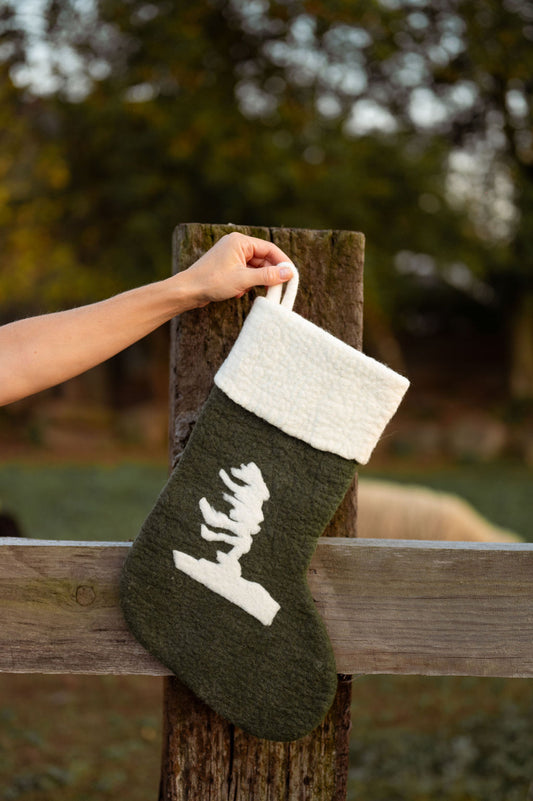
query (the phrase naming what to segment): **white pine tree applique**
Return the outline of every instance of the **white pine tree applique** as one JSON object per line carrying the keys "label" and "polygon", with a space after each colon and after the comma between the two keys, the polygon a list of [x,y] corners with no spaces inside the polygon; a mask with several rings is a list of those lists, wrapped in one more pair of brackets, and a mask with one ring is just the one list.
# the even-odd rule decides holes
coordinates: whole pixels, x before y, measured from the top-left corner
{"label": "white pine tree applique", "polygon": [[271,625],[280,607],[261,584],[243,579],[239,559],[251,549],[254,536],[260,532],[260,525],[264,519],[262,508],[264,502],[269,499],[270,494],[259,468],[254,462],[230,470],[233,478],[243,483],[232,480],[225,470],[221,469],[219,475],[226,486],[233,494],[223,493],[223,499],[231,505],[229,514],[215,510],[204,497],[198,502],[205,523],[201,525],[201,537],[210,542],[222,542],[232,545],[230,552],[217,551],[217,561],[213,562],[203,558],[197,559],[181,551],[173,550],[174,565],[178,569],[255,617],[266,626]]}

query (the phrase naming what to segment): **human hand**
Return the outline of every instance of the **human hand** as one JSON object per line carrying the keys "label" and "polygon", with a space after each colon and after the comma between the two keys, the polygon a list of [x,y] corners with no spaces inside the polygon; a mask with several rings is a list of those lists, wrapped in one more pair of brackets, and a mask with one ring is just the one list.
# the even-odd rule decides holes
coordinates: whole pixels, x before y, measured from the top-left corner
{"label": "human hand", "polygon": [[251,288],[258,285],[271,286],[287,281],[292,277],[292,270],[287,266],[277,267],[282,262],[290,262],[288,256],[274,244],[265,240],[234,232],[224,236],[208,251],[187,270],[179,274],[181,280],[186,282],[194,307],[204,306],[213,301],[219,301],[235,297],[241,297]]}

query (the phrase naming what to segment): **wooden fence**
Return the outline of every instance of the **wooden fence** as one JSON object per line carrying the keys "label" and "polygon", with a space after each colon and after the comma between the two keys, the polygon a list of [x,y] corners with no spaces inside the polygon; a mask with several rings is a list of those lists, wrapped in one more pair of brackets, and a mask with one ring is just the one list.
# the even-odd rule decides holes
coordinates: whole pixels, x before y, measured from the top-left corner
{"label": "wooden fence", "polygon": [[[533,677],[533,544],[488,544],[321,538],[307,577],[312,593],[330,635],[339,674],[398,674]],[[0,538],[0,606],[3,614],[0,629],[0,672],[169,675],[169,671],[148,654],[127,630],[118,602],[118,580],[129,543],[93,542],[89,543],[61,542]]]}
{"label": "wooden fence", "polygon": [[[317,607],[322,614],[332,642],[340,674],[398,674],[533,677],[533,544],[502,545],[321,538],[307,575]],[[118,602],[118,580],[129,543],[97,543],[56,542],[0,538],[0,672],[169,675],[167,669],[147,654],[126,628]],[[346,797],[346,762],[349,720],[345,696],[347,682],[341,681],[338,698],[329,716],[334,722],[294,744],[264,742],[241,732],[206,708],[173,678],[169,678],[164,710],[165,734],[160,801],[191,798],[212,801],[231,798],[237,801],[329,801]],[[204,750],[197,749],[200,731],[204,738]],[[176,745],[176,727],[183,738]],[[182,730],[188,724],[190,737]]]}

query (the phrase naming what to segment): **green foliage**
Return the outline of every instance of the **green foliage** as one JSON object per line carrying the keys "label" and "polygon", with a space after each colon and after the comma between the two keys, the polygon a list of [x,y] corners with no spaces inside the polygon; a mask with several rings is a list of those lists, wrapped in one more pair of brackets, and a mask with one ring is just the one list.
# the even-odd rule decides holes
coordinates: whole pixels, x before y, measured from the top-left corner
{"label": "green foliage", "polygon": [[[386,292],[394,297],[393,257],[401,250],[431,254],[442,269],[460,259],[479,272],[510,264],[510,256],[495,246],[481,218],[482,197],[475,220],[464,208],[454,209],[447,190],[448,158],[454,148],[495,141],[488,154],[511,170],[515,186],[527,186],[529,77],[532,73],[527,8],[518,2],[506,8],[494,0],[481,11],[472,3],[445,0],[422,7],[415,3],[304,2],[249,4],[236,0],[216,0],[203,4],[99,0],[94,14],[71,2],[48,4],[44,39],[56,54],[56,91],[38,98],[12,81],[31,56],[21,17],[7,14],[0,43],[20,45],[2,64],[2,114],[16,125],[4,127],[5,168],[0,178],[4,193],[0,213],[3,258],[0,286],[4,300],[28,301],[36,287],[44,304],[100,295],[168,272],[170,231],[177,222],[186,220],[361,229],[367,234],[373,291],[387,280]],[[366,134],[362,100],[387,111],[390,119],[381,135],[371,125]],[[440,101],[431,124],[419,116],[431,99]],[[77,55],[76,67],[64,57],[65,46]]]}
{"label": "green foliage", "polygon": [[495,318],[503,336],[533,278],[532,17],[527,1],[473,3],[465,0],[414,1],[295,0],[249,3],[239,0],[173,4],[165,0],[99,0],[93,4],[43,1],[42,41],[47,45],[53,72],[43,92],[27,75],[33,49],[24,15],[25,2],[9,0],[0,17],[0,304],[11,314],[88,301],[169,274],[171,229],[185,221],[359,229],[367,236],[366,277],[367,318],[378,356],[387,359],[386,342],[396,327],[414,328],[428,292],[447,295],[446,317],[469,315],[463,296]]}

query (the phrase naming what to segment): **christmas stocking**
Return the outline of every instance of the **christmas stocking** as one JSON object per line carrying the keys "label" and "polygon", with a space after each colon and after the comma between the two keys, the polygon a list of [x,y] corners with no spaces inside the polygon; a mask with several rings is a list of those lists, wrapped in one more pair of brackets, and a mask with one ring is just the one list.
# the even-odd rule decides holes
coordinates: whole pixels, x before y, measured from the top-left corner
{"label": "christmas stocking", "polygon": [[121,580],[121,599],[125,617],[136,638],[213,709],[241,728],[261,738],[287,742],[304,736],[320,723],[333,701],[337,683],[334,657],[323,622],[317,613],[305,578],[318,539],[348,489],[358,463],[365,463],[408,386],[409,381],[291,311],[298,280],[296,275],[288,284],[281,304],[281,286],[271,288],[265,297],[257,298],[230,353],[216,375],[215,382],[180,461],[167,482],[128,555]]}

